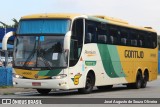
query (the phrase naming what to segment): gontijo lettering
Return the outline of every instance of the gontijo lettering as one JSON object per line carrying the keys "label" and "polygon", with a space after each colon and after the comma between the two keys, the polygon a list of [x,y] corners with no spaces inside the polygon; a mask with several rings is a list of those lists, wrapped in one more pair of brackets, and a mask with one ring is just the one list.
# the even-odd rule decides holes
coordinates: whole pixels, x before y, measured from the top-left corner
{"label": "gontijo lettering", "polygon": [[144,58],[144,52],[142,51],[129,50],[125,50],[125,54],[124,52],[125,58]]}

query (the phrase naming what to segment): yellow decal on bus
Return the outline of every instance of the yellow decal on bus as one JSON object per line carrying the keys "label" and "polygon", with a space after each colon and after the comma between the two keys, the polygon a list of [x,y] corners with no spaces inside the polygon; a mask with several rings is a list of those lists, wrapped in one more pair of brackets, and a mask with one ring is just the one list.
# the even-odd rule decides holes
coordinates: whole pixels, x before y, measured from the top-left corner
{"label": "yellow decal on bus", "polygon": [[74,77],[74,84],[77,85],[79,84],[79,79],[81,76],[81,74],[76,74]]}

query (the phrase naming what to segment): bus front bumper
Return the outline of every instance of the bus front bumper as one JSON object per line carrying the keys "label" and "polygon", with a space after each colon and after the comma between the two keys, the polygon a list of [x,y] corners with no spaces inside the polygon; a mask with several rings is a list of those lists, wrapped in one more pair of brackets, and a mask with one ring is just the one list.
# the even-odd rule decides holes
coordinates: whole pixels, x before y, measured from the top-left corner
{"label": "bus front bumper", "polygon": [[39,80],[29,79],[25,79],[13,78],[13,83],[14,87],[21,88],[27,88],[42,89],[69,89],[67,82],[67,79],[63,78],[64,79],[47,79]]}

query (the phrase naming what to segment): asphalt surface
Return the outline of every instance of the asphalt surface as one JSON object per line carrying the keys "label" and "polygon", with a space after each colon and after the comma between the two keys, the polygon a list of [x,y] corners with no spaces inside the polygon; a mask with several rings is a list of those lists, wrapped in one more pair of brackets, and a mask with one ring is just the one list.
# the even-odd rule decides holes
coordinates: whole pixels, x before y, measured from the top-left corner
{"label": "asphalt surface", "polygon": [[[101,91],[94,88],[93,92],[90,94],[80,94],[76,91],[78,90],[62,91],[53,91],[47,95],[41,95],[35,91],[34,90],[29,92],[17,92],[13,94],[15,95],[0,95],[0,98],[160,98],[160,75],[157,80],[149,82],[148,83],[146,88],[136,89],[129,89],[125,87],[127,86],[121,85],[115,85],[112,90]],[[127,106],[133,107],[136,105],[134,104],[117,104],[115,105],[111,104],[112,105],[108,104],[109,107],[110,106],[116,107],[114,106],[123,107],[129,107]],[[151,105],[152,104],[146,105],[148,104],[143,104],[138,106],[145,107],[150,107]],[[160,105],[158,104],[154,104],[153,107],[159,107]],[[82,107],[80,106],[86,107],[83,105],[79,104],[78,107]],[[64,105],[67,107],[72,107],[69,105]],[[94,105],[88,104],[90,106],[88,107],[93,106],[95,107]],[[102,105],[102,104],[99,106],[104,106],[106,107],[107,105]],[[47,105],[47,107],[52,107],[49,105]],[[71,105],[74,106],[74,104]],[[62,105],[57,105],[60,106]],[[100,105],[95,105],[98,106]],[[53,107],[53,105],[51,106]],[[17,105],[16,107],[18,107]],[[39,107],[38,105],[37,107]],[[86,106],[87,107],[89,106]]]}
{"label": "asphalt surface", "polygon": [[160,98],[160,75],[157,80],[149,82],[148,83],[146,88],[136,89],[129,89],[124,85],[114,85],[114,86],[111,90],[101,91],[96,88],[94,88],[93,92],[90,94],[80,94],[76,91],[78,90],[69,90],[64,91],[60,90],[50,92],[49,95],[40,95],[40,94],[36,92],[36,90],[31,91],[27,92],[15,92],[14,95],[0,95],[0,98],[8,97],[17,98],[22,98],[20,97],[27,98],[59,98]]}

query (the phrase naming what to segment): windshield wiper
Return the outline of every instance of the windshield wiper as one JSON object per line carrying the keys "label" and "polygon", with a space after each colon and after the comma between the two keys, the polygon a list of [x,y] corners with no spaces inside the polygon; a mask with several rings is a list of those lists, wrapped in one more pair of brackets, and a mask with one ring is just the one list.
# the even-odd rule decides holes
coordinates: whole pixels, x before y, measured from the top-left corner
{"label": "windshield wiper", "polygon": [[24,67],[28,66],[28,64],[27,64],[32,58],[36,52],[37,51],[36,46],[36,40],[34,46],[34,47],[32,51],[31,52],[31,53],[25,62],[23,66]]}
{"label": "windshield wiper", "polygon": [[42,61],[47,67],[48,68],[51,70],[52,70],[52,68],[48,61],[46,59],[43,55],[43,52],[46,50],[40,49],[39,48],[37,57],[43,58],[42,59]]}
{"label": "windshield wiper", "polygon": [[[40,48],[39,44],[40,45],[39,41],[40,42],[39,36],[38,38],[38,46],[36,46],[37,41],[35,41],[34,47],[32,51],[31,52],[31,53],[27,59],[26,60],[23,66],[23,68],[27,67],[29,63],[28,62],[33,58],[34,54],[38,53],[37,54],[37,56],[36,65],[36,67],[38,62],[37,61],[38,61],[38,57],[39,57],[43,60],[42,61],[47,67],[48,68],[51,70],[52,70],[52,68],[48,62],[45,58],[42,53],[43,53],[44,50]],[[36,47],[37,47],[37,48],[36,49]],[[38,47],[39,47],[39,48],[38,49]]]}

